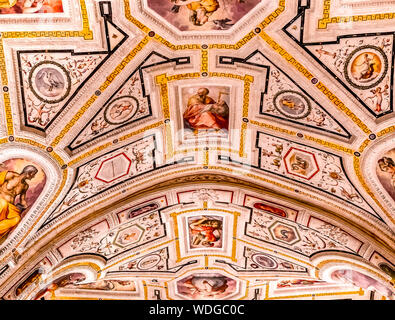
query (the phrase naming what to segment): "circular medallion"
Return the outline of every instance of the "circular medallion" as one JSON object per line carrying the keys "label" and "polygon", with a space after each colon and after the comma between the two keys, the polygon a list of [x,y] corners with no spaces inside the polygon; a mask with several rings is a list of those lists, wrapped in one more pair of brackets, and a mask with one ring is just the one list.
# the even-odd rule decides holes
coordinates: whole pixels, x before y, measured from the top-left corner
{"label": "circular medallion", "polygon": [[104,117],[106,121],[110,124],[117,125],[125,122],[129,120],[134,117],[134,116],[138,110],[139,104],[138,100],[132,96],[123,96],[115,99],[109,103],[104,112]]}
{"label": "circular medallion", "polygon": [[42,61],[34,66],[30,72],[28,80],[29,81],[29,85],[33,93],[39,100],[49,104],[57,103],[65,99],[70,92],[71,86],[71,80],[68,72],[61,64],[51,61]]}
{"label": "circular medallion", "polygon": [[347,57],[344,68],[345,77],[349,84],[354,87],[360,89],[369,89],[375,87],[383,80],[387,73],[388,69],[388,59],[385,53],[381,48],[375,46],[367,45],[356,49]]}
{"label": "circular medallion", "polygon": [[260,253],[256,253],[258,254],[253,254],[251,257],[252,261],[256,263],[259,266],[265,268],[271,269],[275,269],[277,268],[277,264],[275,260],[274,260],[268,256]]}
{"label": "circular medallion", "polygon": [[161,260],[161,256],[157,254],[153,254],[151,255],[146,257],[140,260],[138,264],[137,263],[137,268],[140,270],[147,270],[152,268],[156,266]]}
{"label": "circular medallion", "polygon": [[288,118],[295,119],[301,119],[306,117],[310,114],[311,110],[311,105],[309,100],[304,96],[298,92],[290,90],[278,92],[275,96],[273,100],[274,105],[278,112],[279,112],[283,115]]}

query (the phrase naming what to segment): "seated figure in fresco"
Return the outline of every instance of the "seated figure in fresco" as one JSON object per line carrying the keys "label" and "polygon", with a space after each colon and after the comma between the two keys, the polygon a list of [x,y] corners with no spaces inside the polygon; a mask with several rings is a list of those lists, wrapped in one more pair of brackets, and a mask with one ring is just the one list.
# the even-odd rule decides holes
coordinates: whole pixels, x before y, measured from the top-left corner
{"label": "seated figure in fresco", "polygon": [[221,239],[221,234],[222,222],[218,220],[204,217],[190,224],[191,233],[193,236],[193,245],[201,245],[206,247],[210,247],[214,246],[214,243]]}
{"label": "seated figure in fresco", "polygon": [[[24,168],[20,174],[12,171],[4,171],[0,172],[0,236],[4,236],[6,234],[15,226],[19,223],[21,219],[20,215],[23,210],[27,209],[26,194],[29,187],[27,180],[33,179],[39,170],[31,165],[29,165]],[[16,203],[17,196],[19,196],[19,202]]]}
{"label": "seated figure in fresco", "polygon": [[374,65],[375,63],[372,58],[369,57],[369,54],[365,54],[364,57],[363,61],[355,66],[359,67],[359,73],[358,80],[365,79],[369,79],[373,76],[374,72]]}
{"label": "seated figure in fresco", "polygon": [[391,183],[393,188],[395,188],[395,163],[393,159],[388,157],[384,157],[379,160],[378,159],[378,164],[381,171],[391,174]]}
{"label": "seated figure in fresco", "polygon": [[206,88],[200,88],[197,93],[189,98],[187,107],[183,115],[183,117],[187,124],[192,128],[196,130],[203,129],[215,129],[217,130],[224,129],[228,130],[228,122],[229,108],[225,101],[220,100],[217,102],[212,98],[208,96],[209,90]]}
{"label": "seated figure in fresco", "polygon": [[208,21],[210,16],[219,8],[219,4],[218,0],[197,0],[199,1],[193,0],[170,0],[175,4],[171,11],[178,13],[179,9],[181,5],[186,5],[189,10],[191,10],[190,21],[195,25],[199,26],[203,25]]}

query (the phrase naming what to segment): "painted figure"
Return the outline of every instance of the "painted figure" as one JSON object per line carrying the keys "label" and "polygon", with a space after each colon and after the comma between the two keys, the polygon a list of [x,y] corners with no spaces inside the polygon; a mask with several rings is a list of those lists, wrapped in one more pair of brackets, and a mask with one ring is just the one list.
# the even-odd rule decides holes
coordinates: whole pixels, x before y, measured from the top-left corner
{"label": "painted figure", "polygon": [[235,24],[230,23],[232,20],[228,18],[223,18],[225,19],[217,19],[212,21],[218,30],[226,30],[233,26]]}
{"label": "painted figure", "polygon": [[134,291],[136,290],[135,285],[133,281],[125,280],[109,279],[111,280],[98,280],[95,282],[84,284],[76,284],[73,286],[70,288],[92,290],[115,291]]}
{"label": "painted figure", "polygon": [[288,280],[284,280],[280,282],[277,284],[277,288],[281,288],[297,286],[309,286],[317,284],[325,284],[325,282],[323,281],[312,280],[302,279],[292,279]]}
{"label": "painted figure", "polygon": [[121,118],[121,119],[126,117],[132,112],[133,108],[134,107],[130,104],[124,104],[120,103],[115,105],[111,108],[110,114],[113,119]]}
{"label": "painted figure", "polygon": [[384,87],[384,89],[381,88],[383,87],[378,87],[374,89],[370,90],[372,91],[370,92],[374,94],[366,99],[372,99],[376,98],[376,107],[375,111],[377,112],[381,112],[382,111],[383,95],[384,94],[388,94],[387,92],[389,87],[387,83]]}
{"label": "painted figure", "polygon": [[16,0],[16,4],[9,8],[0,8],[0,14],[24,14],[47,13],[52,13],[63,12],[62,0]]}
{"label": "painted figure", "polygon": [[369,57],[369,54],[365,53],[367,54],[364,54],[363,60],[360,64],[356,64],[357,67],[361,67],[359,69],[359,73],[358,80],[364,79],[368,79],[373,75],[374,71],[374,63],[375,65],[374,59]]}
{"label": "painted figure", "polygon": [[393,159],[388,157],[384,157],[379,160],[378,159],[378,164],[381,171],[388,173],[391,175],[391,183],[393,188],[395,188],[395,163]]}
{"label": "painted figure", "polygon": [[203,217],[200,219],[196,220],[189,225],[191,231],[192,237],[192,244],[195,246],[201,245],[207,247],[213,247],[217,241],[219,241],[221,238],[222,221],[215,219],[207,217]]}
{"label": "painted figure", "polygon": [[193,298],[214,298],[224,293],[228,288],[228,282],[226,277],[222,276],[212,276],[206,275],[208,276],[194,276],[190,279],[187,280],[184,284],[185,287],[189,289],[190,293]]}
{"label": "painted figure", "polygon": [[72,287],[77,284],[85,280],[86,278],[85,274],[79,273],[72,273],[60,277],[56,279],[56,280],[49,284],[37,293],[33,300],[45,300],[52,299],[55,297],[55,293],[57,289],[62,288]]}
{"label": "painted figure", "polygon": [[318,53],[320,59],[321,57],[321,55],[325,55],[330,56],[333,58],[336,58],[336,53],[333,53],[323,49],[323,47],[322,45],[320,49],[318,49],[314,50]]}
{"label": "painted figure", "polygon": [[[20,213],[27,209],[26,194],[29,188],[27,181],[34,178],[38,171],[38,170],[34,165],[29,165],[24,168],[20,174],[12,171],[4,171],[0,172],[0,236],[6,234],[21,221]],[[19,202],[15,201],[19,195]]]}
{"label": "painted figure", "polygon": [[43,271],[39,269],[37,269],[21,284],[17,287],[16,292],[16,296],[18,296],[24,292],[29,286],[33,284],[37,284],[40,282]]}
{"label": "painted figure", "polygon": [[304,159],[303,159],[297,155],[293,155],[295,156],[292,156],[290,162],[292,170],[293,171],[301,174],[306,175],[306,170],[309,166],[309,163]]}
{"label": "painted figure", "polygon": [[219,7],[219,2],[216,0],[197,0],[199,1],[193,0],[172,0],[170,1],[176,4],[172,7],[172,12],[178,13],[180,6],[185,5],[191,12],[190,17],[190,21],[195,25],[199,26],[203,25],[208,22],[209,18]]}
{"label": "painted figure", "polygon": [[254,206],[254,208],[261,210],[262,210],[278,215],[283,217],[287,217],[287,215],[285,211],[281,209],[275,207],[262,203],[255,203]]}
{"label": "painted figure", "polygon": [[383,284],[376,280],[371,277],[354,270],[335,270],[331,276],[333,280],[351,284],[360,288],[376,290],[382,294],[393,300],[393,292]]}
{"label": "painted figure", "polygon": [[200,88],[195,95],[192,95],[188,100],[187,107],[183,115],[184,119],[188,125],[192,128],[196,130],[203,129],[218,129],[216,130],[224,129],[228,130],[228,124],[229,108],[226,102],[221,99],[221,93],[217,102],[209,96],[209,89],[205,88]]}
{"label": "painted figure", "polygon": [[181,31],[199,31],[215,30],[219,32],[230,29],[248,14],[252,10],[262,2],[262,0],[145,0],[149,8],[154,11],[162,17],[169,23]]}

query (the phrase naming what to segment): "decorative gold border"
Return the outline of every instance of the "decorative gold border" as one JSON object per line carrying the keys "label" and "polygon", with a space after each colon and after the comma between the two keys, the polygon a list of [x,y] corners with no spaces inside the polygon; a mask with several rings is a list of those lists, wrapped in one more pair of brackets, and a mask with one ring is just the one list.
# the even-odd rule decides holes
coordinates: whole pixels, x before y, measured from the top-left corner
{"label": "decorative gold border", "polygon": [[329,24],[337,24],[353,22],[361,22],[381,20],[388,20],[395,19],[395,13],[380,13],[376,14],[358,15],[344,16],[330,17],[331,0],[324,0],[324,4],[322,18],[318,20],[318,29],[327,29]]}
{"label": "decorative gold border", "polygon": [[[101,92],[105,91],[112,82],[137,54],[137,53],[143,49],[145,45],[149,42],[149,39],[146,35],[137,45],[121,62],[114,70],[106,79],[106,81],[98,88]],[[93,94],[89,99],[79,110],[70,121],[66,125],[51,143],[50,145],[55,148],[59,143],[69,131],[75,124],[83,115],[96,100],[99,97]]]}
{"label": "decorative gold border", "polygon": [[[371,134],[371,130],[356,115],[334,94],[321,82],[319,80],[318,83],[314,86],[318,89],[340,110],[346,114],[361,130],[367,134]],[[261,32],[260,37],[275,51],[279,54],[285,59],[309,80],[313,79],[314,75],[299,62],[290,54],[265,32]]]}
{"label": "decorative gold border", "polygon": [[93,33],[90,27],[89,19],[86,6],[85,0],[79,0],[80,7],[81,11],[82,21],[82,30],[78,31],[22,31],[2,32],[2,38],[38,38],[42,37],[61,38],[77,37],[81,37],[85,40],[93,40]]}

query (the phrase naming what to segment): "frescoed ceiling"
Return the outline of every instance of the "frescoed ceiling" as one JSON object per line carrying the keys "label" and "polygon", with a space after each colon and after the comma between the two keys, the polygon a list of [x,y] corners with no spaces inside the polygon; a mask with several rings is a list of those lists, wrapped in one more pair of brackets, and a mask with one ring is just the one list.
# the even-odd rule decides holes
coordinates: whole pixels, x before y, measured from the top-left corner
{"label": "frescoed ceiling", "polygon": [[391,0],[73,0],[0,0],[0,295],[4,300],[61,299],[100,299],[160,300],[238,299],[255,300],[308,299],[394,300],[395,279],[395,120],[394,113],[395,1]]}

